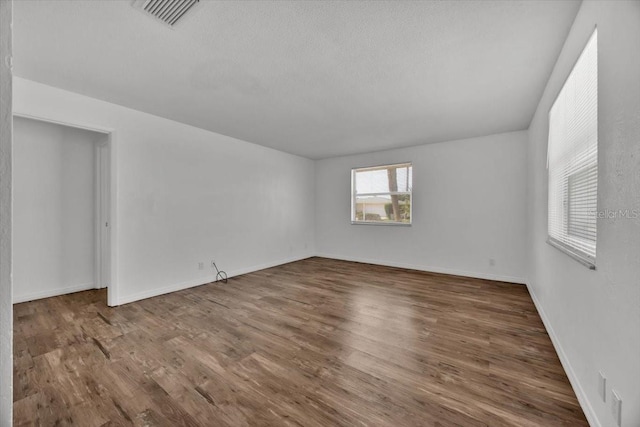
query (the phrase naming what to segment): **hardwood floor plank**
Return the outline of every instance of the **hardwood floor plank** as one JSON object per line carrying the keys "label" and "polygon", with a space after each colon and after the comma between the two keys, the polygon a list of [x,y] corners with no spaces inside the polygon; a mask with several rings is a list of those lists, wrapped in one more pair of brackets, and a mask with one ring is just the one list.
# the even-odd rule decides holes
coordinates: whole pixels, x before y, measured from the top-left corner
{"label": "hardwood floor plank", "polygon": [[588,425],[525,286],[319,258],[313,258],[229,279],[228,284],[214,283],[117,307],[106,307],[106,290],[89,291],[15,305],[14,314],[14,420],[16,426],[57,425],[107,426],[468,426],[584,426]]}

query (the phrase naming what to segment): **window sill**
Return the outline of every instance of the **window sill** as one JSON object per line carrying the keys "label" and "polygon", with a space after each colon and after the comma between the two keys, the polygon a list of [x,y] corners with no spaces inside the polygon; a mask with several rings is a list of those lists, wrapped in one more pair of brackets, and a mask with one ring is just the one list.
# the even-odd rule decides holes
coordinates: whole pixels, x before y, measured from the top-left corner
{"label": "window sill", "polygon": [[577,252],[567,247],[566,246],[550,237],[548,237],[546,241],[548,244],[559,250],[572,258],[591,270],[596,270],[596,266],[593,260],[589,259]]}
{"label": "window sill", "polygon": [[409,227],[413,224],[409,223],[391,222],[384,222],[362,221],[351,221],[352,226],[353,225],[364,225],[385,226],[394,226]]}

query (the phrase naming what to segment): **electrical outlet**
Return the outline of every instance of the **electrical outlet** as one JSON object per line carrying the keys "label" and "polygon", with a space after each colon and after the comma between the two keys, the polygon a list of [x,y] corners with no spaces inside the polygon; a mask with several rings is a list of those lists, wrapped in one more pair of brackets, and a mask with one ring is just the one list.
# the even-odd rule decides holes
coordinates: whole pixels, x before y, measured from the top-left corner
{"label": "electrical outlet", "polygon": [[616,425],[620,427],[621,427],[621,413],[622,401],[620,397],[616,391],[612,390],[611,394],[612,396],[611,407],[611,411],[615,420],[616,420]]}
{"label": "electrical outlet", "polygon": [[606,378],[602,372],[600,372],[602,371],[598,372],[598,392],[603,402],[606,402]]}
{"label": "electrical outlet", "polygon": [[495,266],[495,259],[491,258],[489,260],[489,265],[491,266]]}
{"label": "electrical outlet", "polygon": [[198,262],[198,268],[199,270],[203,270],[204,268],[204,263],[202,262]]}

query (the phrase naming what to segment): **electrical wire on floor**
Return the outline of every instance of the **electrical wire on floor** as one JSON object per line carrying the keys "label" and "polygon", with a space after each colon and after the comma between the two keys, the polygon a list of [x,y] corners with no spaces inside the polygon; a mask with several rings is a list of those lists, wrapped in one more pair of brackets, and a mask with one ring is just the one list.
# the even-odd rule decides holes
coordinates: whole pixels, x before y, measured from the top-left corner
{"label": "electrical wire on floor", "polygon": [[215,268],[217,273],[216,276],[215,282],[221,281],[226,284],[228,281],[227,277],[227,273],[225,271],[219,270],[215,262],[212,262],[213,267]]}

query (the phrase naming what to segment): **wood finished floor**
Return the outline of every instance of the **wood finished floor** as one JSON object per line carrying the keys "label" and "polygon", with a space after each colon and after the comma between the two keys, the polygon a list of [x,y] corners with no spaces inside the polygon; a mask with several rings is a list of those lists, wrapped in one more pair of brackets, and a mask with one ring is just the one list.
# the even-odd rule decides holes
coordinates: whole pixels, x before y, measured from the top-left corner
{"label": "wood finished floor", "polygon": [[143,426],[493,426],[588,426],[525,286],[316,258],[301,261],[230,279],[228,284],[210,284],[114,308],[107,307],[105,290],[80,293],[14,305],[14,425]]}

